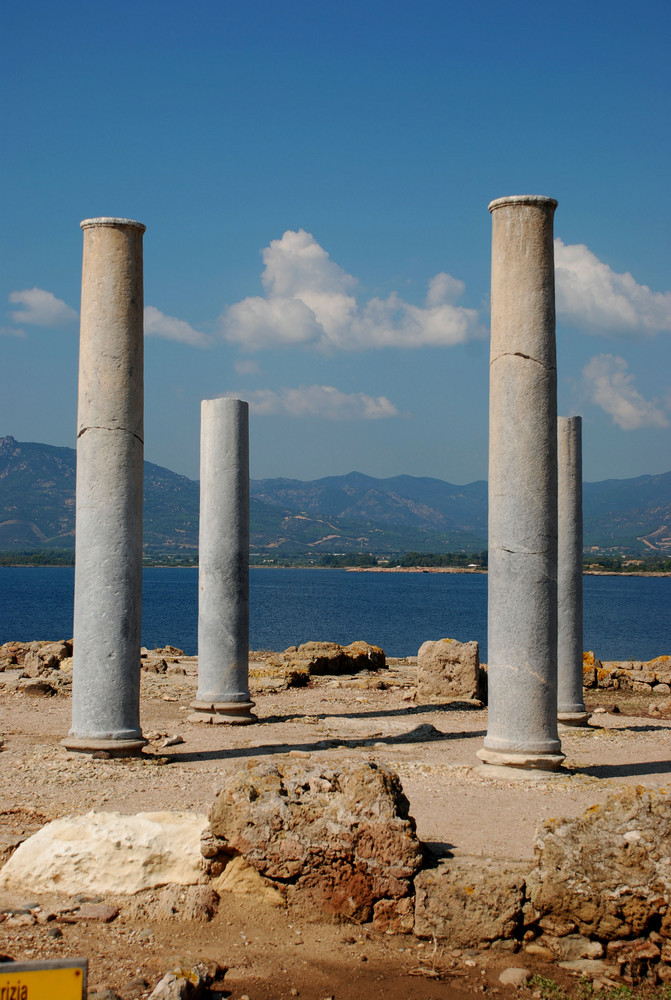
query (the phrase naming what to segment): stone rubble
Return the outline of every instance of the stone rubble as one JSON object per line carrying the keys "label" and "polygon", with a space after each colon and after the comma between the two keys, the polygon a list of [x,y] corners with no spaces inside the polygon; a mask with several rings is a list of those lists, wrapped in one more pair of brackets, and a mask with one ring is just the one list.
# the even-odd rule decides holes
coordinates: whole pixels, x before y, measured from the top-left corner
{"label": "stone rubble", "polygon": [[[427,856],[404,874],[394,873],[378,896],[370,889],[377,877],[376,890],[384,882],[381,855],[404,844],[378,841],[378,859],[359,849],[362,822],[353,809],[366,799],[359,790],[349,795],[344,815],[321,804],[335,790],[332,773],[347,770],[342,764],[328,770],[310,761],[310,754],[294,751],[293,758],[267,765],[239,766],[237,792],[248,799],[255,766],[261,769],[259,801],[247,802],[244,814],[229,816],[224,825],[233,839],[214,834],[202,841],[208,884],[168,885],[138,892],[121,902],[110,894],[50,914],[34,905],[0,913],[0,922],[19,936],[28,934],[33,926],[46,923],[55,940],[63,925],[105,920],[103,914],[121,910],[122,919],[203,922],[211,920],[228,892],[318,918],[372,920],[372,929],[391,934],[409,934],[455,947],[516,951],[594,980],[595,989],[617,977],[632,985],[641,981],[671,983],[671,802],[668,792],[633,791],[621,793],[574,821],[554,821],[539,830],[534,871],[529,863],[499,863],[459,857],[431,863]],[[18,645],[31,654],[50,644],[12,644],[14,660],[0,676],[0,683],[22,672]],[[266,855],[252,833],[257,814],[274,827]],[[59,672],[68,677],[68,656],[55,668],[23,680],[51,684]],[[7,859],[24,837],[0,842],[0,863]],[[155,651],[157,658],[181,664],[180,651],[169,647]],[[53,766],[61,781],[71,764],[62,762],[59,752]],[[176,731],[145,734],[159,746]],[[385,806],[365,806],[380,813],[382,826],[389,824]],[[353,686],[353,677],[320,683]],[[657,657],[655,677],[671,658]],[[365,688],[381,683],[364,671]],[[342,833],[354,830],[356,835],[343,848]],[[625,683],[631,665],[616,665]],[[598,730],[592,738],[610,740],[609,730]],[[202,880],[200,848],[196,838],[198,878]],[[374,779],[369,789],[372,802],[380,791]],[[391,782],[403,796],[398,778],[391,773]],[[343,828],[327,828],[333,815]],[[405,882],[404,894],[398,896],[398,882]],[[389,675],[383,686],[393,683],[393,666]],[[317,715],[304,720],[320,723]]]}
{"label": "stone rubble", "polygon": [[637,693],[667,695],[671,693],[671,656],[667,655],[660,656],[648,661],[599,661],[591,650],[583,654],[583,685],[586,690],[595,688],[632,691]]}

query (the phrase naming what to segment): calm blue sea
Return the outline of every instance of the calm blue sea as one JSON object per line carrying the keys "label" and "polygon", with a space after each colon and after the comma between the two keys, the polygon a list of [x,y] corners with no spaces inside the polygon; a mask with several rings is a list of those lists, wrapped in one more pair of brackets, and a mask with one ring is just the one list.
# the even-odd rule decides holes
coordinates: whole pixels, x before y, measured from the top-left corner
{"label": "calm blue sea", "polygon": [[[314,639],[346,644],[359,638],[382,647],[389,656],[414,655],[423,641],[448,636],[464,641],[477,639],[482,660],[486,660],[487,575],[399,573],[350,573],[341,570],[255,569],[251,571],[250,645],[254,649],[280,649]],[[648,659],[671,652],[671,578],[603,577],[584,577],[584,649],[593,649],[600,659]],[[0,567],[0,641],[67,638],[72,634],[74,568],[28,568]],[[197,569],[146,568],[143,575],[143,644],[150,648],[171,644],[190,654],[197,653]]]}

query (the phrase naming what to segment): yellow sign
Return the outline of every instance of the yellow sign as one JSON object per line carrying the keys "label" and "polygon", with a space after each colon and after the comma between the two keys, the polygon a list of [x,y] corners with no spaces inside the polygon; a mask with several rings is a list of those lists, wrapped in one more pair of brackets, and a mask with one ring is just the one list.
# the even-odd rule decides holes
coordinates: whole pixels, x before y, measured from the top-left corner
{"label": "yellow sign", "polygon": [[86,995],[87,959],[74,959],[24,963],[0,963],[0,1000],[84,1000]]}

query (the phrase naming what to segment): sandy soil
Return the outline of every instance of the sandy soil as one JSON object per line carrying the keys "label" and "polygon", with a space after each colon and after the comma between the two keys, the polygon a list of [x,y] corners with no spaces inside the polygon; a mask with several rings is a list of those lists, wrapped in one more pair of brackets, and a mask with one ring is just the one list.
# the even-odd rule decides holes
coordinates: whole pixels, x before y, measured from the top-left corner
{"label": "sandy soil", "polygon": [[[8,671],[0,679],[0,732],[5,736],[0,761],[0,849],[59,816],[97,810],[132,812],[165,809],[187,809],[206,813],[221,778],[245,759],[284,755],[339,761],[376,760],[399,773],[421,838],[437,852],[478,858],[532,859],[535,825],[544,818],[576,815],[627,783],[656,787],[671,781],[671,721],[648,717],[650,698],[603,691],[588,699],[588,706],[620,704],[621,714],[597,714],[588,730],[563,730],[566,773],[533,781],[487,776],[475,756],[486,732],[486,710],[465,704],[426,705],[415,702],[415,667],[407,661],[391,661],[389,670],[365,676],[314,679],[307,688],[253,692],[260,722],[249,727],[211,727],[185,721],[196,688],[195,663],[186,664],[191,675],[144,675],[142,681],[142,725],[150,742],[142,758],[98,760],[65,752],[60,742],[69,729],[71,708],[69,697],[34,698],[16,691],[17,677]],[[291,913],[227,896],[211,923],[137,923],[122,914],[112,923],[59,923],[62,937],[51,937],[52,923],[8,928],[0,922],[0,952],[18,960],[81,955],[89,957],[89,991],[111,988],[125,1000],[145,995],[172,963],[205,960],[229,968],[217,982],[223,996],[254,999],[300,996],[307,1000],[414,997],[424,1000],[486,992],[505,995],[515,990],[498,985],[498,971],[512,964],[549,972],[534,957],[505,951],[463,952],[405,936],[376,935],[357,925],[296,924]],[[0,910],[32,901],[0,894]],[[165,749],[166,736],[182,736],[185,742]],[[67,900],[40,900],[43,905],[63,906]]]}

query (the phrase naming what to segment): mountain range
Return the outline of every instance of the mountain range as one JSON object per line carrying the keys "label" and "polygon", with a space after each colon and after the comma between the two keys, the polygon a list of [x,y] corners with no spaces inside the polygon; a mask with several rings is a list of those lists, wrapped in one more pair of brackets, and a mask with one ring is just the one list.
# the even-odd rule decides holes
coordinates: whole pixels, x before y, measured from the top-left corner
{"label": "mountain range", "polygon": [[[355,471],[347,475],[304,481],[280,478],[250,482],[251,552],[274,554],[373,552],[386,555],[408,552],[477,552],[487,547],[487,483],[481,480],[460,487],[435,478],[402,475],[381,480]],[[21,443],[10,436],[0,438],[0,552],[73,548],[74,541],[76,451],[37,443]],[[671,555],[671,473],[583,484],[584,542],[586,550],[625,555]],[[147,461],[144,468],[144,543],[147,554],[196,554],[198,542],[199,483]]]}

